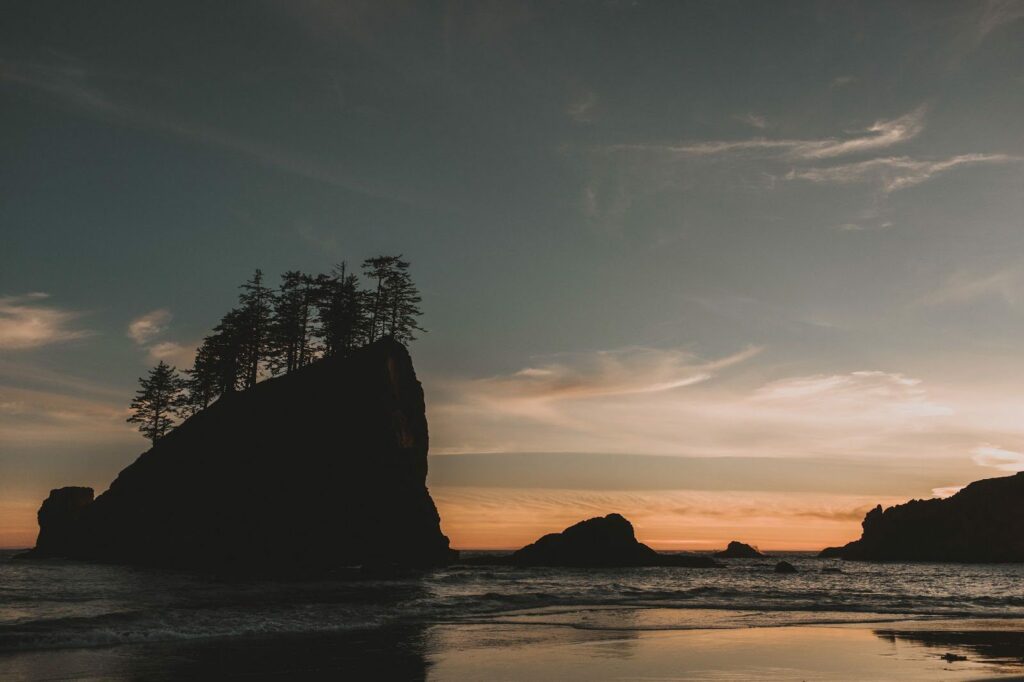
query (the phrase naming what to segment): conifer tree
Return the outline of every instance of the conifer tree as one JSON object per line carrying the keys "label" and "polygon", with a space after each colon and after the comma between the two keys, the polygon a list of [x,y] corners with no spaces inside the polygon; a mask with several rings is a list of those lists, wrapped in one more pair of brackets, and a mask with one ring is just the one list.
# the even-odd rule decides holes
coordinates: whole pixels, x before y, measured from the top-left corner
{"label": "conifer tree", "polygon": [[313,309],[318,297],[317,284],[312,277],[297,271],[290,271],[282,274],[282,282],[273,300],[273,315],[271,324],[268,354],[271,371],[275,373],[290,372],[311,362],[314,358],[315,350],[312,342],[315,323]]}
{"label": "conifer tree", "polygon": [[373,282],[374,288],[370,296],[370,316],[368,342],[372,342],[385,335],[389,335],[402,342],[415,340],[414,331],[425,331],[419,324],[417,319],[422,313],[418,306],[422,299],[409,274],[410,263],[403,260],[401,255],[395,256],[382,256],[366,259],[363,263],[364,274]]}
{"label": "conifer tree", "polygon": [[319,291],[318,304],[319,332],[323,339],[324,355],[345,355],[362,343],[368,333],[367,294],[361,289],[358,276],[345,270],[347,265],[343,262],[334,269],[333,276],[319,275],[316,282]]}
{"label": "conifer tree", "polygon": [[161,438],[172,428],[184,405],[184,383],[175,368],[161,360],[149,373],[147,377],[139,378],[140,387],[129,406],[133,412],[126,420],[130,423],[136,423],[141,433],[155,444]]}
{"label": "conifer tree", "polygon": [[263,274],[260,269],[256,269],[252,278],[240,286],[242,292],[239,296],[240,355],[242,370],[242,388],[251,388],[257,382],[261,365],[267,357],[269,330],[272,308],[272,292],[263,283]]}

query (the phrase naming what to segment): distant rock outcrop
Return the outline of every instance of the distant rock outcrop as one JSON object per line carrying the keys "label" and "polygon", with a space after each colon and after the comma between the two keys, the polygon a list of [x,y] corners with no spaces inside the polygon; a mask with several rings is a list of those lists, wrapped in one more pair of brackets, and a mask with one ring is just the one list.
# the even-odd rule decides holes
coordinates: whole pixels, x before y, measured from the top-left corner
{"label": "distant rock outcrop", "polygon": [[774,568],[774,572],[782,574],[790,574],[797,573],[796,567],[788,561],[783,560],[778,562]]}
{"label": "distant rock outcrop", "polygon": [[1024,562],[1024,471],[1013,476],[983,480],[972,483],[947,499],[915,500],[883,510],[880,505],[868,513],[862,524],[862,538],[844,546],[824,549],[819,556],[855,560],[898,561],[937,561],[982,563],[997,562]]}
{"label": "distant rock outcrop", "polygon": [[40,508],[37,515],[40,531],[37,540],[35,552],[40,555],[54,555],[67,552],[76,545],[79,539],[78,528],[83,511],[94,501],[94,492],[92,488],[84,487],[65,487],[52,490]]}
{"label": "distant rock outcrop", "polygon": [[712,567],[718,565],[712,558],[689,555],[664,555],[637,541],[632,524],[620,514],[613,513],[603,517],[592,518],[576,524],[559,533],[549,534],[513,553],[509,559],[510,563],[522,566],[612,567],[633,566],[673,566]]}
{"label": "distant rock outcrop", "polygon": [[66,488],[54,491],[39,510],[40,532],[34,555],[235,572],[315,572],[348,565],[383,564],[422,566],[446,563],[452,555],[447,538],[440,531],[438,513],[426,487],[428,436],[422,389],[405,348],[388,338],[357,351],[346,358],[327,358],[278,378],[269,379],[244,392],[223,397],[173,430],[122,472],[107,491],[93,501],[90,488]]}
{"label": "distant rock outcrop", "polygon": [[752,546],[738,541],[731,541],[725,550],[717,552],[714,556],[720,558],[763,558],[766,556]]}

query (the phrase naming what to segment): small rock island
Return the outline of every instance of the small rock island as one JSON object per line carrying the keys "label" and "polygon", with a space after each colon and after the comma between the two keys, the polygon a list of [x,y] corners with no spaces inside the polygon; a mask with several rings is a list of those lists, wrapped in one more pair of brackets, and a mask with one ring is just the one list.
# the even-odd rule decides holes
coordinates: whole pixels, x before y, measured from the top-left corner
{"label": "small rock island", "polygon": [[745,559],[752,558],[765,558],[765,555],[752,546],[748,544],[737,541],[731,541],[725,550],[717,552],[714,556],[720,558],[741,558]]}
{"label": "small rock island", "polygon": [[508,559],[508,563],[521,566],[609,567],[652,566],[714,567],[720,565],[709,557],[677,554],[662,554],[637,541],[632,524],[620,514],[613,513],[603,517],[597,517],[582,521],[558,533],[551,533],[513,553]]}

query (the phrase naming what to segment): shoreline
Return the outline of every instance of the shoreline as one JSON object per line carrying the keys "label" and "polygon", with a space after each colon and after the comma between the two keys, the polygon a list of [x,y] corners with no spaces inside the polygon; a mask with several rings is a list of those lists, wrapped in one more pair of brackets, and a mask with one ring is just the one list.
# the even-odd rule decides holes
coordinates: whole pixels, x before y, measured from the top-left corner
{"label": "shoreline", "polygon": [[[334,677],[341,674],[400,679],[472,680],[554,679],[565,680],[618,679],[864,679],[935,680],[1024,679],[1024,622],[1004,619],[892,619],[851,622],[657,629],[645,629],[643,622],[633,622],[633,627],[566,627],[567,623],[530,622],[532,612],[504,614],[521,621],[397,623],[370,630],[269,636],[254,634],[226,637],[0,653],[0,678],[7,680],[74,679],[178,679],[194,677],[277,679]],[[719,619],[742,619],[742,613],[720,610]],[[966,657],[962,660],[943,660],[945,654]],[[613,608],[621,618],[638,617]],[[645,613],[648,624],[659,614]]]}

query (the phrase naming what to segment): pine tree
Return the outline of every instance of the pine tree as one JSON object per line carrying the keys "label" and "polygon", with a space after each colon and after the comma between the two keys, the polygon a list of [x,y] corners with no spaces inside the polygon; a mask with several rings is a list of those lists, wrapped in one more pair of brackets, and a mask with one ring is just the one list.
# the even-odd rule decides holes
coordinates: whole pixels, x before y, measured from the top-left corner
{"label": "pine tree", "polygon": [[147,377],[139,379],[140,387],[130,405],[133,412],[126,420],[139,425],[139,431],[154,444],[172,428],[184,405],[184,384],[175,368],[161,361],[149,373]]}
{"label": "pine tree", "polygon": [[363,272],[374,284],[370,305],[370,319],[368,341],[371,342],[385,335],[389,335],[401,342],[415,340],[414,331],[427,331],[418,325],[418,317],[423,313],[419,308],[421,297],[409,274],[410,263],[397,256],[380,256],[364,260]]}
{"label": "pine tree", "polygon": [[209,336],[197,350],[193,367],[184,371],[188,375],[184,382],[186,391],[185,402],[186,408],[189,414],[194,414],[206,408],[220,394],[217,367],[217,358],[215,354],[213,344],[209,343]]}
{"label": "pine tree", "polygon": [[261,269],[256,269],[252,278],[241,286],[242,292],[239,296],[239,326],[241,331],[240,342],[241,353],[239,354],[242,370],[242,388],[251,388],[258,380],[261,365],[267,357],[269,330],[272,308],[272,291],[263,285],[263,275]]}
{"label": "pine tree", "polygon": [[319,293],[317,305],[319,324],[318,332],[323,340],[323,349],[326,356],[346,354],[358,346],[367,337],[369,322],[367,315],[368,303],[367,293],[360,288],[359,279],[356,275],[346,271],[346,264],[343,262],[334,269],[333,276],[319,275],[315,282]]}
{"label": "pine tree", "polygon": [[400,256],[396,259],[394,268],[388,276],[386,283],[388,314],[386,322],[387,333],[396,340],[403,344],[416,339],[414,332],[418,331],[427,332],[419,325],[418,318],[423,313],[418,306],[422,299],[408,271],[409,263],[401,260]]}
{"label": "pine tree", "polygon": [[314,322],[313,309],[319,295],[317,283],[312,277],[297,271],[290,271],[282,274],[282,281],[277,293],[273,299],[273,315],[271,323],[268,353],[270,369],[273,373],[290,372],[309,363],[314,359],[315,351],[312,341],[314,334]]}
{"label": "pine tree", "polygon": [[367,342],[371,343],[384,334],[384,324],[390,308],[387,298],[387,283],[400,257],[392,256],[378,256],[364,260],[362,267],[364,275],[373,283],[373,288],[368,297],[369,306]]}

